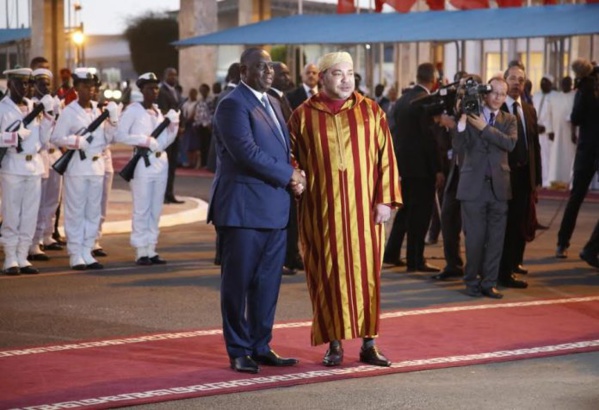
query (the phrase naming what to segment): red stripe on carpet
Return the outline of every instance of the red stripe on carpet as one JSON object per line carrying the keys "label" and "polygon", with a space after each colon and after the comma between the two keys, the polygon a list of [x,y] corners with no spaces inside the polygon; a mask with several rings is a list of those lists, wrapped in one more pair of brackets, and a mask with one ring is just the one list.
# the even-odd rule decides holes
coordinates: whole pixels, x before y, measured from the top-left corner
{"label": "red stripe on carpet", "polygon": [[275,331],[273,347],[280,355],[298,357],[301,364],[292,368],[262,368],[260,375],[244,375],[230,371],[220,331],[185,332],[28,349],[0,351],[0,408],[58,409],[63,408],[105,408],[327,381],[411,371],[523,359],[599,350],[599,297],[517,303],[509,303],[387,312],[381,323],[380,349],[395,363],[390,369],[361,365],[357,360],[360,341],[355,340],[344,343],[346,357],[343,367],[331,369],[323,367],[320,363],[325,347],[309,347],[309,322],[283,324]]}

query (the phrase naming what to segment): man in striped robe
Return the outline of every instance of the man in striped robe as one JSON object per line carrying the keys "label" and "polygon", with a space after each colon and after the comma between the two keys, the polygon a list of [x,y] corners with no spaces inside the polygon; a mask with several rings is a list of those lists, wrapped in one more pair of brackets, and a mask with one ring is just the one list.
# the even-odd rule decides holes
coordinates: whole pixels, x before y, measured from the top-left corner
{"label": "man in striped robe", "polygon": [[380,275],[384,245],[384,223],[390,218],[391,208],[402,204],[399,179],[390,133],[384,112],[377,103],[355,92],[353,61],[347,52],[339,52],[323,55],[318,65],[322,91],[295,110],[289,122],[292,152],[299,169],[305,170],[307,185],[299,201],[299,227],[308,286],[313,308],[312,345],[330,344],[323,360],[325,366],[341,365],[343,358],[342,340],[362,337],[363,344],[360,354],[360,361],[377,366],[390,366],[391,362],[374,345],[374,338],[378,336],[380,309]]}

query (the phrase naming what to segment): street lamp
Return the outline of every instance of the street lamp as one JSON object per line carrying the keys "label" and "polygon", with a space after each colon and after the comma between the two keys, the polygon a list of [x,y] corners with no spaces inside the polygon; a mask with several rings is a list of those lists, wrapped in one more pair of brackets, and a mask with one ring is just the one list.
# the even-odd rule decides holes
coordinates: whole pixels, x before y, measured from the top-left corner
{"label": "street lamp", "polygon": [[72,32],[71,37],[72,40],[75,45],[76,51],[76,66],[85,66],[84,58],[85,60],[84,53],[84,45],[86,38],[83,29],[83,23],[80,23],[78,28]]}

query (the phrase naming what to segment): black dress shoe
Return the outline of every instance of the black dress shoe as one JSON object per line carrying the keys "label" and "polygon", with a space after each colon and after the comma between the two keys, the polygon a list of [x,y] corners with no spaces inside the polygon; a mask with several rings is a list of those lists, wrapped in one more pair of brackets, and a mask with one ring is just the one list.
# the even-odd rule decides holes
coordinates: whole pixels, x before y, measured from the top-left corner
{"label": "black dress shoe", "polygon": [[407,271],[408,272],[430,272],[428,273],[440,272],[440,268],[434,266],[427,263],[423,263],[423,264],[416,267],[412,267],[408,266]]}
{"label": "black dress shoe", "polygon": [[583,250],[579,255],[580,259],[581,259],[591,266],[599,269],[599,259],[597,255],[594,255],[590,253]]}
{"label": "black dress shoe", "polygon": [[61,251],[65,248],[63,246],[56,242],[54,242],[48,245],[43,245],[43,250],[46,251]]}
{"label": "black dress shoe", "polygon": [[87,266],[84,264],[79,264],[71,267],[73,271],[74,270],[79,271],[83,271],[87,269]]}
{"label": "black dress shoe", "polygon": [[513,272],[518,274],[522,274],[525,275],[529,273],[528,269],[524,268],[524,266],[520,264],[515,268],[514,268]]}
{"label": "black dress shoe", "polygon": [[482,295],[482,293],[480,287],[476,286],[467,286],[464,292],[467,296],[474,297],[481,297]]}
{"label": "black dress shoe", "polygon": [[92,256],[97,257],[106,257],[109,255],[101,248],[97,249],[95,249],[91,251]]}
{"label": "black dress shoe", "polygon": [[50,259],[47,255],[43,253],[38,253],[40,254],[32,254],[28,255],[27,259],[31,261],[49,261]]}
{"label": "black dress shoe", "polygon": [[86,265],[86,269],[95,270],[99,270],[104,269],[104,266],[98,262],[93,262],[95,263],[88,264]]}
{"label": "black dress shoe", "polygon": [[160,258],[158,254],[154,256],[150,258],[149,258],[152,264],[161,265],[167,264],[167,261],[164,259]]}
{"label": "black dress shoe", "polygon": [[383,263],[395,266],[400,266],[398,267],[406,266],[406,263],[404,262],[400,259],[393,260],[389,259],[383,259]]}
{"label": "black dress shoe", "polygon": [[149,257],[145,256],[137,259],[135,263],[137,264],[135,265],[146,266],[152,265],[152,262]]}
{"label": "black dress shoe", "polygon": [[280,367],[293,366],[300,362],[294,358],[283,358],[278,355],[272,350],[271,350],[265,354],[259,355],[252,355],[252,359],[257,363],[261,365]]}
{"label": "black dress shoe", "polygon": [[282,275],[291,276],[298,274],[296,273],[298,272],[294,269],[290,268],[286,266],[283,266],[282,269]]}
{"label": "black dress shoe", "polygon": [[255,374],[259,372],[259,365],[248,355],[230,359],[230,368],[238,372]]}
{"label": "black dress shoe", "polygon": [[503,294],[502,294],[499,292],[493,287],[490,288],[482,289],[481,290],[482,295],[495,299],[499,299],[503,298]]}
{"label": "black dress shoe", "polygon": [[14,266],[3,270],[3,272],[4,274],[10,276],[16,276],[20,275],[20,270],[18,266]]}
{"label": "black dress shoe", "polygon": [[26,266],[24,267],[19,267],[20,273],[23,274],[38,274],[39,272],[40,271],[36,268],[32,266]]}
{"label": "black dress shoe", "polygon": [[344,352],[341,343],[337,345],[333,345],[329,347],[324,356],[322,361],[323,365],[328,367],[341,365],[344,356]]}
{"label": "black dress shoe", "polygon": [[179,200],[175,198],[177,197],[171,196],[166,196],[164,200],[164,203],[169,204],[182,204],[186,201]]}
{"label": "black dress shoe", "polygon": [[431,277],[432,279],[439,280],[444,280],[452,278],[458,278],[463,277],[464,273],[460,270],[444,270],[438,274]]}
{"label": "black dress shoe", "polygon": [[52,235],[52,240],[53,238],[56,242],[57,243],[62,246],[66,246],[66,241],[64,237],[60,236],[61,235],[57,232],[54,232]]}
{"label": "black dress shoe", "polygon": [[528,287],[528,283],[525,281],[517,279],[517,278],[513,275],[506,279],[500,279],[498,282],[501,286],[511,288],[517,288],[524,289]]}
{"label": "black dress shoe", "polygon": [[556,251],[555,257],[559,259],[563,259],[567,258],[567,247],[559,245],[558,244]]}
{"label": "black dress shoe", "polygon": [[392,363],[379,351],[377,347],[373,345],[365,350],[362,346],[359,357],[360,362],[376,366],[387,367],[391,366]]}

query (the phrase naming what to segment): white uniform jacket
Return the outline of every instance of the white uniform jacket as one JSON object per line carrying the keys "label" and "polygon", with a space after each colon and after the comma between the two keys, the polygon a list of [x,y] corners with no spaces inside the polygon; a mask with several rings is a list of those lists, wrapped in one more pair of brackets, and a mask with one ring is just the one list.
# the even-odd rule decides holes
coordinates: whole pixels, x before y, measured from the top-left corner
{"label": "white uniform jacket", "polygon": [[29,113],[33,110],[33,103],[30,99],[25,99],[27,106],[26,111],[22,111],[7,95],[0,102],[0,128],[1,132],[0,143],[0,147],[9,147],[1,164],[0,172],[4,174],[19,175],[43,175],[44,171],[44,167],[43,160],[39,152],[48,141],[51,133],[54,122],[50,116],[42,113],[26,127],[31,132],[29,136],[23,139],[21,144],[23,151],[18,153],[15,144],[17,134],[13,132],[6,132],[7,128],[12,125],[15,121],[21,120]]}
{"label": "white uniform jacket", "polygon": [[[141,103],[135,102],[126,107],[119,121],[116,134],[116,141],[122,143],[134,146],[149,148],[152,139],[151,134],[154,130],[164,119],[164,117],[155,103],[151,110],[146,110]],[[168,159],[165,150],[175,139],[177,134],[177,127],[168,126],[156,139],[157,147],[148,156],[151,165],[146,167],[143,158],[139,161],[135,169],[134,178],[140,178],[161,175],[166,175],[168,171]]]}
{"label": "white uniform jacket", "polygon": [[[76,100],[64,108],[57,122],[51,137],[51,142],[60,147],[79,150],[81,143],[87,136],[78,136],[74,134],[90,125],[95,119],[101,115],[101,111],[97,108],[97,104],[93,101],[91,110],[84,109]],[[92,134],[93,139],[87,148],[83,150],[86,156],[86,160],[81,160],[79,152],[75,152],[66,170],[65,175],[74,176],[90,176],[92,175],[103,176],[105,172],[105,161],[103,156],[103,152],[109,144],[113,142],[116,129],[107,118]]]}

